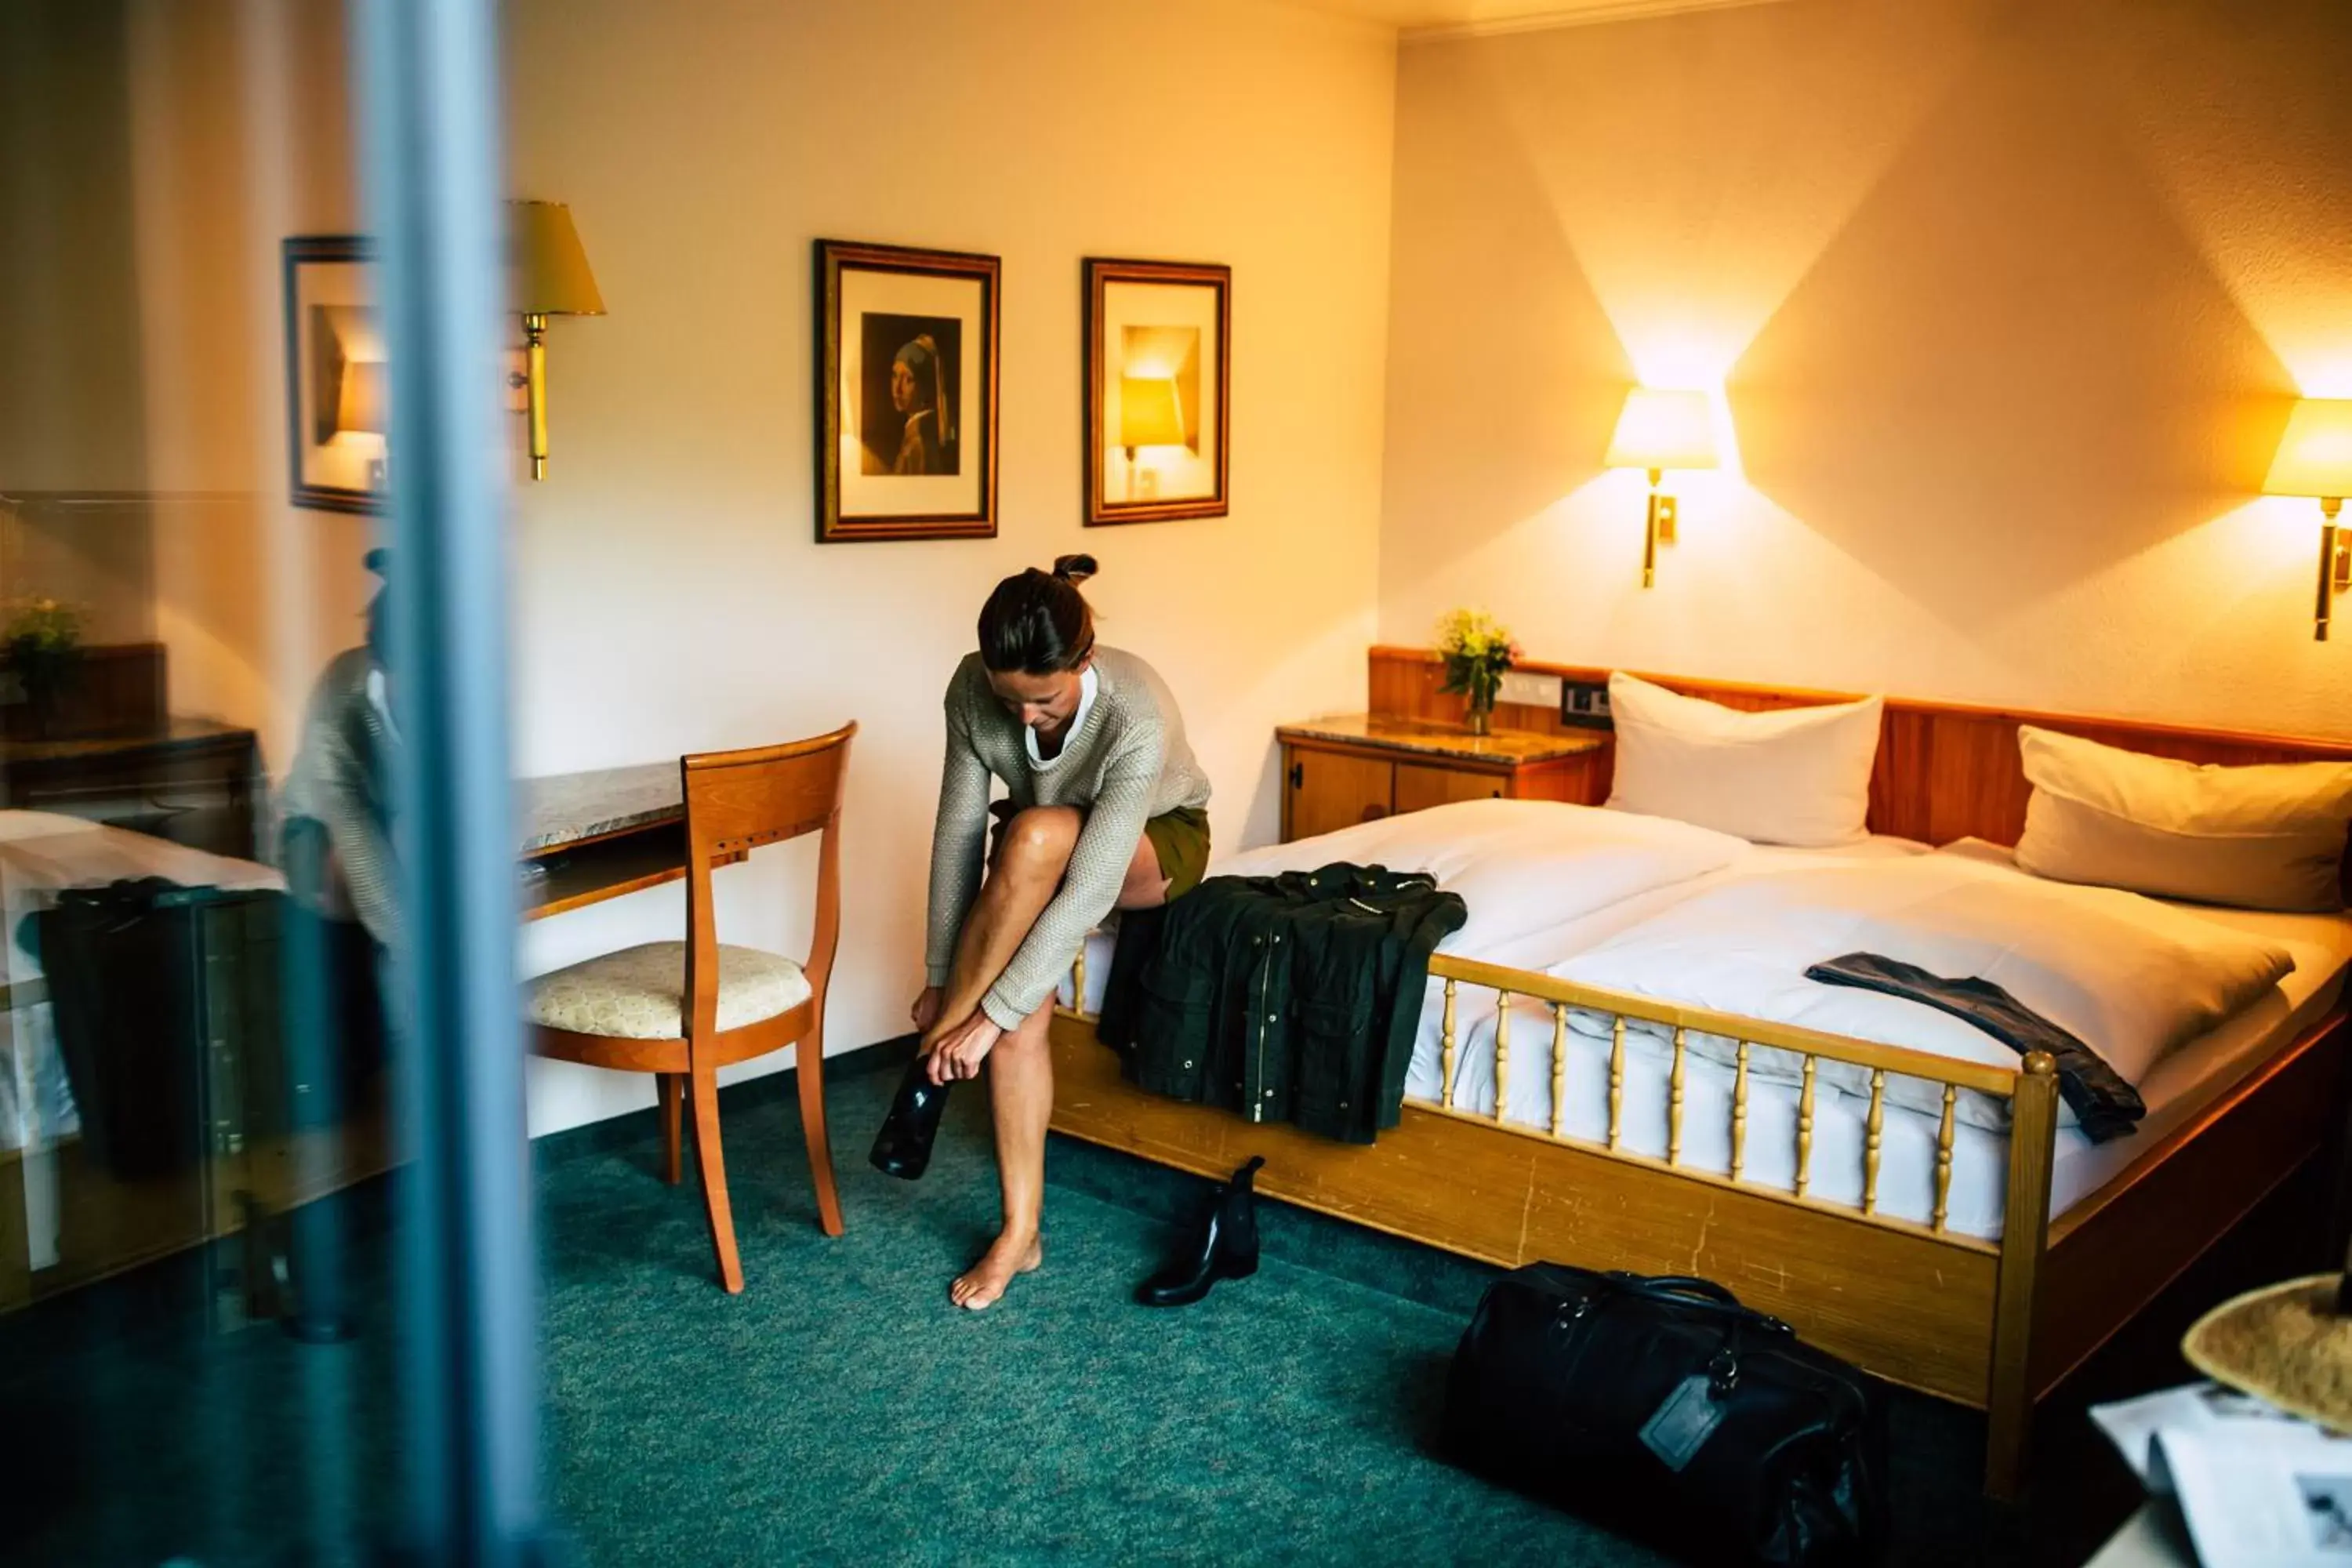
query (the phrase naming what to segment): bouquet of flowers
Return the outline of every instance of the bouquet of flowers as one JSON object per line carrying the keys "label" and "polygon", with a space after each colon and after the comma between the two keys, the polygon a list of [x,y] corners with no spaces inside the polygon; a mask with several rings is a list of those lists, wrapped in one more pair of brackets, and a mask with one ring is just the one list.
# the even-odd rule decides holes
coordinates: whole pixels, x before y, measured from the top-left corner
{"label": "bouquet of flowers", "polygon": [[1445,669],[1442,690],[1467,695],[1471,725],[1475,733],[1486,733],[1503,676],[1523,654],[1509,631],[1483,611],[1460,608],[1449,613],[1439,621],[1439,647]]}
{"label": "bouquet of flowers", "polygon": [[48,597],[30,597],[7,605],[5,624],[0,624],[0,665],[14,672],[33,711],[37,731],[46,736],[54,719],[58,702],[71,680],[79,658],[83,616],[79,608]]}

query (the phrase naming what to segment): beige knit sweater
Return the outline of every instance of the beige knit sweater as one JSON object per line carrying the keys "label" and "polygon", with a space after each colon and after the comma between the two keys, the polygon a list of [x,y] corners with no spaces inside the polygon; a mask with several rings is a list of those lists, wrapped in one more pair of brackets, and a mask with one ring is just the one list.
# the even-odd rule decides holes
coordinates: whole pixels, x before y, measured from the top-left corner
{"label": "beige knit sweater", "polygon": [[945,693],[946,752],[932,855],[927,953],[929,984],[948,984],[959,933],[982,879],[992,778],[1003,781],[1015,806],[1067,805],[1086,808],[1086,819],[1061,887],[983,1000],[982,1009],[998,1026],[1011,1030],[1045,1003],[1072,963],[1086,936],[1113,908],[1148,819],[1184,806],[1205,807],[1211,788],[1185,740],[1181,716],[1165,683],[1142,659],[1117,649],[1098,646],[1094,656],[1097,695],[1055,756],[1039,763],[1031,756],[1021,722],[993,696],[977,652],[961,661]]}

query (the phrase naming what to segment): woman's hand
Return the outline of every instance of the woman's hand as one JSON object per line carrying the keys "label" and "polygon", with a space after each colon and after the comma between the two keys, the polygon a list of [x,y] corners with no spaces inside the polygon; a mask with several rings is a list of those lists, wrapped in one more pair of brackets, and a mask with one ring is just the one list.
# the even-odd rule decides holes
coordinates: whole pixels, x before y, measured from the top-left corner
{"label": "woman's hand", "polygon": [[976,1078],[985,1057],[1004,1032],[982,1011],[977,1010],[942,1033],[928,1058],[928,1075],[933,1084]]}
{"label": "woman's hand", "polygon": [[927,986],[917,998],[910,1010],[910,1019],[918,1034],[928,1037],[938,1021],[944,999],[943,988],[939,986]]}

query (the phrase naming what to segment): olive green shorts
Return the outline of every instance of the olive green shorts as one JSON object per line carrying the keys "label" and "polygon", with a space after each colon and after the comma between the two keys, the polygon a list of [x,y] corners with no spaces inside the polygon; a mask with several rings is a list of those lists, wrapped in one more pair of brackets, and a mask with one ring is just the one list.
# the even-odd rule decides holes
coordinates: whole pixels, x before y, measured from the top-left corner
{"label": "olive green shorts", "polygon": [[1153,847],[1162,874],[1169,879],[1165,897],[1171,901],[1195,888],[1202,879],[1210,855],[1210,828],[1207,814],[1200,808],[1185,806],[1147,820],[1144,835]]}

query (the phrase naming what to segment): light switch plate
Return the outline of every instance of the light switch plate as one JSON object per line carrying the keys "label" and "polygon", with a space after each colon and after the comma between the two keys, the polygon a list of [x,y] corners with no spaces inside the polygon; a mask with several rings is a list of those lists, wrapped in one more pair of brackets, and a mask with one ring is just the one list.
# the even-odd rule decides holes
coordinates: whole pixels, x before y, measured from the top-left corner
{"label": "light switch plate", "polygon": [[1557,707],[1561,700],[1562,680],[1559,676],[1535,672],[1513,670],[1504,673],[1497,694],[1498,701],[1549,708]]}

